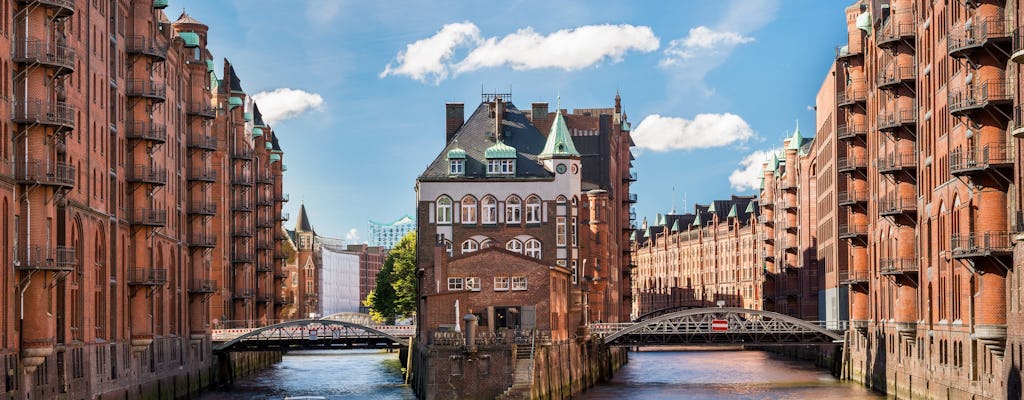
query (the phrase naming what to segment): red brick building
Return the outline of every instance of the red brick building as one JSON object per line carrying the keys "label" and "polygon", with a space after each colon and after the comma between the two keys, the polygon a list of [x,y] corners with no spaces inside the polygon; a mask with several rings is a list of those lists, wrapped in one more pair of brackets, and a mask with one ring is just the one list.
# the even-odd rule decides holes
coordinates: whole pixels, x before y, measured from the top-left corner
{"label": "red brick building", "polygon": [[[274,318],[273,290],[278,268],[275,236],[281,204],[282,155],[275,132],[263,124],[253,103],[247,99],[230,64],[225,62],[223,83],[216,78],[211,55],[206,48],[206,26],[184,14],[172,24],[163,12],[167,1],[0,1],[0,26],[6,33],[0,41],[0,72],[6,77],[0,107],[0,190],[1,260],[14,267],[1,271],[0,349],[8,374],[0,384],[0,391],[14,398],[87,398],[96,395],[115,397],[151,395],[162,384],[182,392],[209,382],[211,322],[225,320]],[[249,209],[234,213],[239,204],[249,204]]]}

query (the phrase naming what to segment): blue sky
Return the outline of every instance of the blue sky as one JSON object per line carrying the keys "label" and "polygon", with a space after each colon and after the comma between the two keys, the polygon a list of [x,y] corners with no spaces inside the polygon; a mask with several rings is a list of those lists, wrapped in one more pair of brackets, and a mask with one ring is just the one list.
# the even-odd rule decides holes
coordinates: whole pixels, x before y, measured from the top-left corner
{"label": "blue sky", "polygon": [[284,190],[292,196],[285,209],[294,217],[303,201],[319,234],[360,242],[365,240],[367,220],[390,221],[415,210],[415,179],[444,146],[444,102],[465,102],[470,113],[484,91],[512,91],[512,101],[524,109],[533,101],[555,102],[558,95],[566,108],[610,107],[618,89],[639,145],[634,165],[640,179],[632,188],[641,198],[635,209],[644,217],[686,205],[739,194],[754,194],[742,161],[759,159],[765,150],[777,146],[799,118],[804,136],[813,135],[814,113],[809,109],[839,43],[845,41],[844,8],[848,2],[815,0],[637,1],[506,1],[502,2],[294,0],[172,0],[166,12],[173,21],[182,10],[210,26],[209,46],[218,60],[228,58],[234,65],[248,94],[265,93],[256,99],[281,140],[287,166]]}

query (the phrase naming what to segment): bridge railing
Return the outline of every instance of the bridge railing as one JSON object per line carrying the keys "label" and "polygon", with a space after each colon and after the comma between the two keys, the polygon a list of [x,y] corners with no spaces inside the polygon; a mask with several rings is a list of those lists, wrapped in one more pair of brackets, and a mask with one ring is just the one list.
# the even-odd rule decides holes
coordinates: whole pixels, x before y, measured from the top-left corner
{"label": "bridge railing", "polygon": [[[224,321],[234,323],[225,323],[219,324],[224,328],[214,329],[211,331],[212,341],[217,342],[226,342],[265,327],[284,322],[288,322],[291,320],[281,320],[261,325],[252,321]],[[415,335],[416,325],[365,325],[366,327],[401,338],[411,337]],[[309,329],[305,326],[280,327],[280,330],[289,332],[285,336],[294,336]],[[336,327],[318,327],[317,329],[332,331],[336,331],[340,328]]]}
{"label": "bridge railing", "polygon": [[[629,322],[625,323],[595,323],[588,325],[589,330],[591,334],[602,335],[610,335],[628,328],[638,325],[645,325],[648,323],[642,322]],[[712,331],[710,321],[681,321],[670,324],[674,332],[705,332]],[[834,321],[805,321],[808,323],[824,329],[835,331],[844,331],[849,329],[849,321],[845,320],[836,320]],[[731,326],[733,323],[730,324],[730,329],[747,327],[747,322],[754,322],[759,320],[740,321],[743,326]],[[652,327],[652,330],[665,328],[658,328]]]}

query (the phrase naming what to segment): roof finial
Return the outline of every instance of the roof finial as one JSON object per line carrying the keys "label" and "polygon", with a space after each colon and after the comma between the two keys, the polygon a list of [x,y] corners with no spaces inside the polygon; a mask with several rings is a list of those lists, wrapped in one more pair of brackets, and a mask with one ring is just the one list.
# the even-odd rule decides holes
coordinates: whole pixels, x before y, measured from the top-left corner
{"label": "roof finial", "polygon": [[556,113],[560,113],[560,108],[561,110],[560,103],[560,93],[556,92]]}

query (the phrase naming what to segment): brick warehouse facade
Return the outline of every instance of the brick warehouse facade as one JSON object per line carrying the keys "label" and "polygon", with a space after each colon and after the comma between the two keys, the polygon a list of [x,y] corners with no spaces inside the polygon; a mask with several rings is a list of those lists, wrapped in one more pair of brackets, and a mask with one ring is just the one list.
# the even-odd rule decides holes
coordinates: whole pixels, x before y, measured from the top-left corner
{"label": "brick warehouse facade", "polygon": [[[475,314],[481,333],[500,336],[517,332],[541,332],[546,339],[560,344],[581,339],[586,321],[626,321],[629,310],[621,304],[630,300],[628,272],[630,264],[628,240],[630,219],[629,206],[636,198],[629,195],[631,138],[617,95],[614,108],[549,112],[547,103],[533,103],[530,111],[519,110],[500,95],[484,95],[484,100],[466,120],[462,103],[447,103],[445,148],[417,181],[417,204],[419,284],[417,363],[416,388],[421,395],[443,398],[456,395],[483,398],[495,397],[512,384],[511,361],[497,358],[497,353],[469,355],[489,362],[458,364],[457,373],[448,370],[448,336],[462,324],[461,315]],[[461,391],[453,392],[446,383],[481,375],[493,377],[459,385]],[[478,371],[462,373],[471,366]]]}
{"label": "brick warehouse facade", "polygon": [[281,211],[282,154],[275,132],[262,122],[258,111],[242,90],[231,63],[224,62],[223,81],[217,79],[206,43],[207,27],[184,14],[172,24],[163,12],[168,1],[0,1],[0,72],[5,76],[0,104],[0,217],[3,262],[15,266],[0,271],[0,343],[7,373],[0,389],[9,398],[90,398],[95,395],[135,398],[158,392],[183,394],[209,383],[211,324],[215,321],[274,319],[274,287],[280,285],[281,254],[277,245]]}

